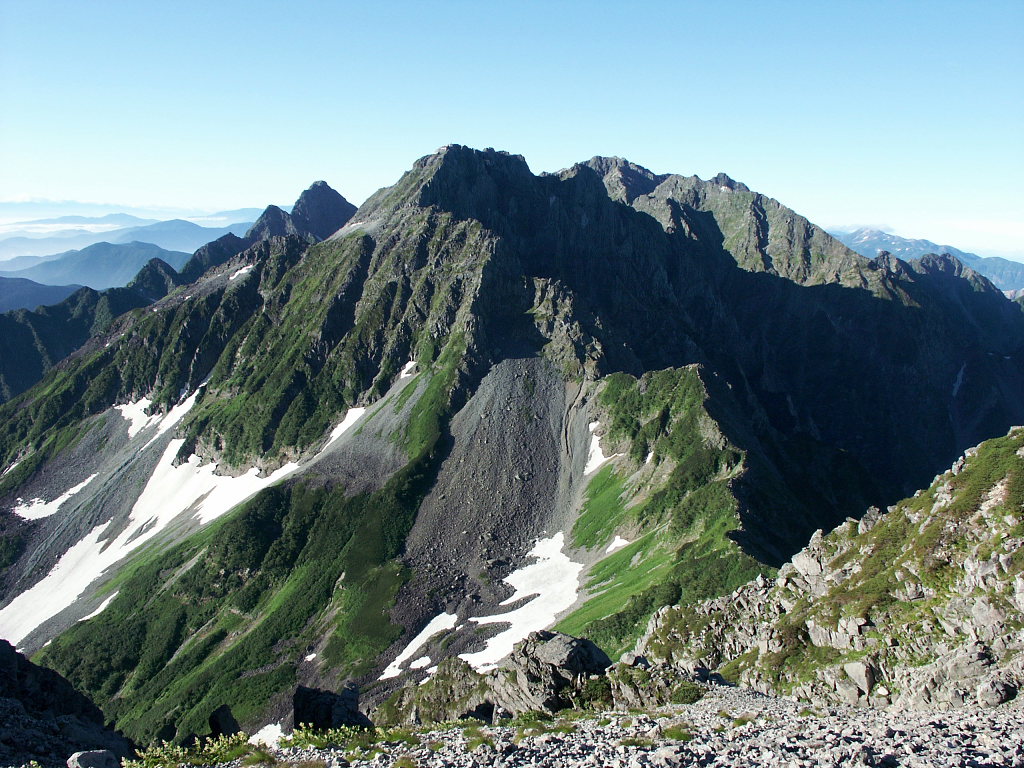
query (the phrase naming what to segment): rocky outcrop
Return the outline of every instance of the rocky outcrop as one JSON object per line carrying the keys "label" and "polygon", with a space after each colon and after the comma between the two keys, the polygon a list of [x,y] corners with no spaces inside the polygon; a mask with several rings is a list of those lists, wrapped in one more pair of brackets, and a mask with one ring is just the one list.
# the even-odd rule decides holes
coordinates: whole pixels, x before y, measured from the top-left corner
{"label": "rocky outcrop", "polygon": [[0,765],[15,765],[34,760],[44,765],[62,765],[73,752],[87,750],[108,750],[120,757],[130,756],[133,752],[132,745],[121,735],[105,727],[102,713],[90,700],[78,692],[63,678],[54,671],[34,665],[6,642],[0,639]]}
{"label": "rocky outcrop", "polygon": [[376,724],[420,724],[468,718],[490,721],[531,711],[555,712],[570,706],[578,700],[591,676],[601,676],[610,665],[608,657],[590,641],[555,632],[543,631],[533,633],[518,645],[501,667],[486,673],[478,673],[457,656],[444,660],[434,675],[421,685],[409,685],[393,694],[374,714]]}
{"label": "rocky outcrop", "polygon": [[859,521],[849,521],[827,535],[817,532],[806,547],[782,567],[774,584],[760,577],[729,595],[694,606],[663,608],[653,619],[637,651],[692,675],[717,671],[757,690],[788,693],[811,701],[833,701],[853,705],[920,709],[970,706],[993,707],[1016,697],[1024,681],[1024,527],[1024,428],[1015,428],[1007,435],[970,450],[926,490],[882,512],[873,508]]}

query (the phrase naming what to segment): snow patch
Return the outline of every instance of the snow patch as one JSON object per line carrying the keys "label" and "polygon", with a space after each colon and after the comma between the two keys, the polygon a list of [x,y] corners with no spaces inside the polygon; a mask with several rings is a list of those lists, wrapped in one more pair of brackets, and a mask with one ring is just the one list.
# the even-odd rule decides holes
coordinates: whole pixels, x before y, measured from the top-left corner
{"label": "snow patch", "polygon": [[[216,462],[202,465],[199,457],[194,454],[184,463],[174,467],[174,460],[185,440],[171,439],[145,487],[132,508],[125,528],[114,539],[107,531],[110,521],[99,524],[68,550],[47,575],[0,610],[0,635],[16,645],[41,624],[72,605],[96,579],[128,555],[153,539],[184,513],[189,512],[203,525],[218,518],[255,493],[288,475],[299,466],[290,462],[267,477],[260,477],[257,467],[238,477],[216,475]],[[162,419],[159,426],[160,435],[172,428],[196,401],[195,394]]]}
{"label": "snow patch", "polygon": [[409,663],[409,669],[421,669],[430,666],[432,662],[431,658],[428,656],[423,656]]}
{"label": "snow patch", "polygon": [[305,661],[308,662],[315,660],[317,658],[317,654],[315,652],[307,655],[304,658]]}
{"label": "snow patch", "polygon": [[325,448],[333,443],[339,438],[364,414],[367,409],[363,407],[361,408],[352,408],[347,411],[341,423],[336,426],[332,431],[329,439],[325,446]]}
{"label": "snow patch", "polygon": [[237,270],[229,277],[229,281],[232,281],[249,273],[254,269],[254,265],[247,265]]}
{"label": "snow patch", "polygon": [[410,377],[414,375],[414,370],[416,366],[416,360],[411,360],[407,362],[400,372],[399,378],[402,379]]}
{"label": "snow patch", "polygon": [[248,739],[249,744],[273,748],[277,748],[284,734],[281,723],[270,723],[259,730]]}
{"label": "snow patch", "polygon": [[584,471],[584,475],[590,475],[607,462],[624,454],[617,453],[610,456],[605,456],[602,451],[598,435],[595,433],[600,423],[596,421],[589,424],[589,429],[592,435],[587,462]]}
{"label": "snow patch", "polygon": [[378,679],[383,680],[398,676],[401,671],[401,665],[415,654],[431,637],[440,632],[452,629],[458,621],[457,615],[443,612],[431,620],[418,635],[414,637],[406,647],[384,671]]}
{"label": "snow patch", "polygon": [[40,498],[35,498],[27,502],[20,498],[17,499],[18,504],[12,509],[13,513],[27,520],[36,520],[48,517],[56,513],[63,504],[86,487],[98,474],[93,474],[77,485],[71,488],[52,501],[46,502]]}
{"label": "snow patch", "polygon": [[158,415],[148,415],[146,412],[153,402],[148,398],[143,398],[133,403],[114,406],[129,423],[128,430],[128,435],[129,439],[133,438],[144,429],[154,423],[159,421],[161,417]]}
{"label": "snow patch", "polygon": [[959,370],[954,383],[952,391],[952,397],[955,398],[958,394],[962,385],[966,367],[966,362],[964,362]]}
{"label": "snow patch", "polygon": [[172,429],[177,426],[178,422],[189,412],[194,405],[199,394],[205,386],[205,380],[191,395],[174,406],[167,414],[162,417],[158,417],[156,422],[157,428],[156,434],[144,445],[142,450],[144,450],[154,443],[163,435]]}
{"label": "snow patch", "polygon": [[500,605],[509,605],[530,597],[535,597],[524,605],[507,613],[469,619],[479,624],[508,623],[509,628],[486,641],[483,651],[459,655],[480,672],[494,668],[500,660],[511,652],[515,644],[533,632],[550,626],[558,615],[576,602],[582,564],[574,562],[563,553],[564,533],[560,532],[550,538],[538,540],[528,555],[537,561],[515,571],[503,580],[515,589],[514,594]]}
{"label": "snow patch", "polygon": [[605,551],[607,553],[611,553],[630,544],[631,542],[617,535]]}
{"label": "snow patch", "polygon": [[101,603],[99,607],[89,614],[80,619],[79,622],[84,622],[97,616],[103,612],[112,602],[117,596],[119,592],[114,592]]}
{"label": "snow patch", "polygon": [[12,465],[5,470],[0,477],[5,476],[9,473],[13,471],[21,462],[20,458],[19,460],[15,461]]}

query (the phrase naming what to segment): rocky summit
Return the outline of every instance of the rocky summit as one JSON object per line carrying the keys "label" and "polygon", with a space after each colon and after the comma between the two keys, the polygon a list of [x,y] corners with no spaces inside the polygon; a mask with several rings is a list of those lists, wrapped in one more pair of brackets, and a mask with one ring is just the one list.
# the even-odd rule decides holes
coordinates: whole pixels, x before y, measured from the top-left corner
{"label": "rocky summit", "polygon": [[[650,171],[620,158],[594,158],[554,174],[534,174],[520,155],[449,145],[428,156],[356,209],[323,181],[304,191],[290,213],[271,205],[243,238],[231,233],[198,249],[180,270],[151,261],[126,288],[78,292],[58,307],[1,316],[3,405],[0,409],[0,635],[62,676],[141,748],[193,749],[215,736],[286,733],[306,722],[319,729],[424,728],[465,717],[493,724],[566,711],[683,706],[699,681],[713,680],[804,700],[797,706],[839,712],[847,705],[879,710],[828,716],[854,735],[888,721],[890,710],[984,707],[999,724],[1020,689],[1020,444],[1024,419],[1024,312],[987,279],[951,256],[864,258],[784,205],[723,174],[709,179]],[[600,760],[655,760],[619,741],[642,737],[598,724],[583,731],[609,747]],[[835,758],[882,759],[892,741],[847,755],[845,740]],[[809,728],[799,708],[785,728]]]}

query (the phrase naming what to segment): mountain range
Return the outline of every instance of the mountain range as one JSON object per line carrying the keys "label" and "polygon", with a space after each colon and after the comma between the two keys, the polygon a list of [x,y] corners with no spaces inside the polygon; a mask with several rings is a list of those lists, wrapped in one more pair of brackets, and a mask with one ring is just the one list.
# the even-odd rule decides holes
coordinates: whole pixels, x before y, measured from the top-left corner
{"label": "mountain range", "polygon": [[61,231],[55,236],[41,236],[13,233],[0,239],[0,259],[7,260],[24,256],[45,256],[83,248],[100,242],[117,243],[130,243],[136,241],[152,244],[168,250],[193,252],[202,245],[228,233],[243,235],[251,225],[251,221],[234,222],[221,227],[207,227],[180,218],[166,221],[149,222],[143,225],[112,228]]}
{"label": "mountain range", "polygon": [[1024,289],[1024,263],[996,257],[983,257],[973,253],[965,252],[948,245],[940,245],[924,239],[908,239],[872,228],[861,228],[851,231],[832,231],[833,236],[858,253],[873,259],[883,250],[907,261],[923,257],[929,254],[950,254],[966,265],[988,278],[999,288],[1005,291],[1019,291]]}
{"label": "mountain range", "polygon": [[[423,159],[357,209],[321,181],[302,194],[290,213],[269,206],[243,238],[230,233],[199,249],[180,272],[152,261],[128,288],[78,294],[58,312],[6,314],[0,338],[33,348],[45,324],[80,329],[20,379],[4,370],[9,399],[0,412],[0,634],[69,679],[130,737],[142,743],[208,732],[211,714],[224,706],[250,732],[275,722],[292,725],[297,691],[360,685],[365,712],[396,701],[455,656],[476,673],[488,674],[531,632],[551,628],[586,638],[611,657],[644,645],[648,623],[670,606],[692,607],[787,573],[815,533],[910,497],[970,447],[1024,422],[1024,312],[990,281],[952,256],[864,258],[786,206],[731,179],[658,174],[618,158],[595,158],[555,174],[533,175],[522,156],[450,145]],[[911,539],[907,524],[877,527]]]}
{"label": "mountain range", "polygon": [[[151,259],[158,259],[176,269],[180,269],[190,258],[192,254],[179,251],[170,251],[150,243],[134,241],[126,244],[114,244],[107,242],[99,242],[77,251],[73,250],[45,257],[36,257],[40,260],[29,266],[23,266],[25,259],[17,259],[17,268],[7,269],[7,262],[0,262],[0,276],[8,278],[23,278],[50,285],[59,285],[71,283],[99,290],[127,285]],[[57,303],[54,301],[20,305],[26,307],[34,307],[41,303]]]}
{"label": "mountain range", "polygon": [[42,284],[22,277],[6,277],[0,276],[0,312],[5,312],[17,309],[38,307],[42,305],[50,305],[58,303],[82,287],[81,285],[52,285]]}

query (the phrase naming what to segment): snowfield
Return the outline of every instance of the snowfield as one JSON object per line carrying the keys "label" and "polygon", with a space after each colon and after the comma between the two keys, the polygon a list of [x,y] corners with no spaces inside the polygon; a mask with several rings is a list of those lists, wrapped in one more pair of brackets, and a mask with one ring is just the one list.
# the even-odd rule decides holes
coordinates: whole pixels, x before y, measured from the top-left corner
{"label": "snowfield", "polygon": [[119,411],[124,418],[129,422],[128,431],[128,435],[129,439],[134,438],[139,432],[160,420],[160,415],[148,415],[146,412],[152,401],[148,398],[142,398],[134,403],[115,406],[115,410]]}
{"label": "snowfield", "polygon": [[[185,462],[175,467],[174,460],[185,440],[171,439],[142,492],[134,504],[125,527],[115,536],[109,530],[111,520],[97,526],[65,553],[47,575],[0,610],[0,636],[16,645],[43,623],[73,605],[92,583],[130,554],[155,538],[177,520],[197,520],[201,525],[215,520],[264,488],[286,477],[300,467],[296,462],[288,463],[267,477],[261,477],[257,467],[237,477],[216,474],[217,462],[205,463],[195,453]],[[156,433],[143,449],[176,426],[196,402],[200,388],[158,421]],[[365,409],[351,409],[332,433],[331,442],[339,438],[358,418]],[[51,515],[66,498],[81,490],[91,479],[47,505]],[[138,404],[132,404],[128,413],[139,413]],[[148,416],[146,426],[152,426]]]}
{"label": "snowfield", "polygon": [[549,539],[539,539],[529,554],[537,561],[515,571],[503,580],[515,589],[514,594],[500,605],[511,605],[530,597],[534,598],[518,608],[507,613],[481,617],[471,617],[470,621],[480,624],[503,623],[510,624],[507,629],[486,641],[486,647],[480,652],[461,654],[461,657],[479,671],[493,669],[497,663],[512,651],[515,644],[533,632],[550,626],[558,615],[576,602],[579,585],[579,577],[584,565],[571,560],[562,551],[564,544],[564,534],[560,532]]}
{"label": "snowfield", "polygon": [[98,475],[94,474],[79,484],[71,488],[55,499],[49,502],[36,498],[26,502],[19,498],[16,506],[12,508],[13,513],[27,520],[38,520],[55,514],[63,504],[86,487]]}
{"label": "snowfield", "polygon": [[617,535],[604,552],[611,553],[630,544],[631,542]]}
{"label": "snowfield", "polygon": [[249,273],[254,269],[254,265],[248,265],[241,268],[236,271],[230,276],[229,281],[232,281]]}
{"label": "snowfield", "polygon": [[619,457],[623,454],[614,454],[611,456],[605,456],[602,451],[599,439],[596,432],[600,425],[598,420],[589,424],[589,430],[592,435],[587,462],[584,471],[584,475],[589,475],[597,471],[602,465],[611,460]]}
{"label": "snowfield", "polygon": [[360,408],[352,408],[347,411],[345,416],[342,421],[332,431],[328,441],[324,447],[331,445],[353,426],[366,411],[365,407]]}
{"label": "snowfield", "polygon": [[101,614],[113,601],[117,596],[120,593],[116,591],[106,598],[93,612],[79,619],[79,623],[89,620]]}
{"label": "snowfield", "polygon": [[[413,657],[420,648],[432,637],[440,632],[446,631],[455,627],[459,617],[454,614],[442,613],[435,617],[409,642],[405,648],[385,670],[378,679],[383,680],[398,676],[401,672],[401,668],[405,661]],[[425,666],[430,664],[429,658],[423,656],[427,659]],[[413,668],[419,667],[409,665]],[[417,658],[417,662],[422,660]]]}

